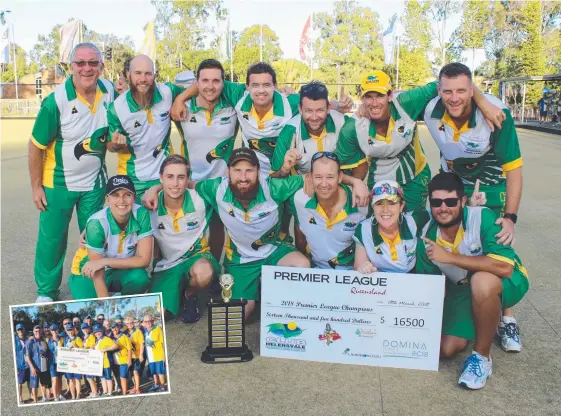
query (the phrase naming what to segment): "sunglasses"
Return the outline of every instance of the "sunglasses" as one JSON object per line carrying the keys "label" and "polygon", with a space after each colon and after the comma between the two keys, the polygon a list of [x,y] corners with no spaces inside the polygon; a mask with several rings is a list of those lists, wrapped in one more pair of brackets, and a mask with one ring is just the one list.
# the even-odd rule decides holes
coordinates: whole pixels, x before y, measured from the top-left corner
{"label": "sunglasses", "polygon": [[455,197],[457,198],[443,198],[445,199],[437,198],[431,198],[429,199],[430,205],[431,207],[436,208],[441,207],[441,206],[444,201],[444,204],[448,207],[455,207],[457,206],[460,199],[461,198]]}
{"label": "sunglasses", "polygon": [[311,161],[313,162],[321,158],[326,157],[331,160],[335,161],[339,165],[340,165],[340,161],[338,157],[335,153],[327,151],[321,151],[323,152],[318,152],[313,155]]}
{"label": "sunglasses", "polygon": [[382,187],[377,187],[373,189],[372,194],[374,196],[385,195],[383,194],[390,195],[396,195],[401,196],[401,192],[398,188],[394,187],[386,186],[380,186]]}
{"label": "sunglasses", "polygon": [[99,60],[93,60],[91,61],[76,61],[72,62],[75,64],[80,68],[82,68],[86,66],[87,65],[92,68],[95,68],[99,66],[100,62]]}
{"label": "sunglasses", "polygon": [[301,88],[301,94],[304,94],[312,92],[318,92],[322,93],[326,91],[327,89],[324,85],[320,84],[312,84],[310,85],[306,85]]}

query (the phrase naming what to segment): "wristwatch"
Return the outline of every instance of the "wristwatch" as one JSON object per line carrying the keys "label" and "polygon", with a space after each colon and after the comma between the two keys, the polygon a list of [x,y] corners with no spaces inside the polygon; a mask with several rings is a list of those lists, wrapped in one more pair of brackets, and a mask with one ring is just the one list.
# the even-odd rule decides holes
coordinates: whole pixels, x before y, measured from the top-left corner
{"label": "wristwatch", "polygon": [[515,225],[516,223],[518,218],[516,214],[512,213],[505,213],[503,216],[503,218],[505,218],[510,219]]}

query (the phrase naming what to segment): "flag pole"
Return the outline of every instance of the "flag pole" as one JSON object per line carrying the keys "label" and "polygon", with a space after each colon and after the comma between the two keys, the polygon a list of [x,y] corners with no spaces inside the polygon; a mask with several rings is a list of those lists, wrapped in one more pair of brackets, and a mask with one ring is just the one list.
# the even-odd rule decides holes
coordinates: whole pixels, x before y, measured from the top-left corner
{"label": "flag pole", "polygon": [[14,59],[13,65],[15,81],[16,101],[16,106],[19,111],[19,99],[18,84],[17,63],[15,36],[14,27],[13,22],[11,26],[12,32],[13,54],[13,61]]}
{"label": "flag pole", "polygon": [[313,13],[311,14],[310,27],[310,81],[313,81],[313,69],[314,49],[313,28]]}

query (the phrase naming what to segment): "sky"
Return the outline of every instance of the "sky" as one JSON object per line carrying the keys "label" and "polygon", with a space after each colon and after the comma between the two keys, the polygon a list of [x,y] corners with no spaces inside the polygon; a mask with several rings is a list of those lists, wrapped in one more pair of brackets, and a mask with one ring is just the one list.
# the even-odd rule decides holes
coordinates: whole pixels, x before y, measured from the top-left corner
{"label": "sky", "polygon": [[[134,307],[134,302],[136,302],[137,310],[141,310],[144,306],[149,306],[153,307],[159,299],[159,295],[148,295],[146,296],[137,296],[126,306],[126,310],[130,309]],[[83,308],[87,302],[83,301],[78,301],[74,302],[67,302],[67,311],[70,313],[76,312]],[[28,307],[23,307],[27,310],[28,314],[36,315],[37,311],[37,306],[30,306]],[[100,309],[97,309],[95,314],[104,312]],[[107,318],[111,318],[113,316],[106,316]],[[13,306],[14,308],[19,306]]]}
{"label": "sky", "polygon": [[[89,28],[100,33],[113,33],[120,37],[130,35],[138,49],[142,43],[144,36],[142,29],[146,23],[156,16],[156,10],[149,0],[26,0],[3,0],[0,8],[10,10],[14,28],[16,43],[29,53],[40,34],[47,35],[56,23],[65,23],[72,17],[82,19]],[[285,58],[298,58],[298,44],[302,29],[308,16],[312,13],[329,12],[333,10],[333,1],[318,0],[306,1],[287,0],[283,1],[273,0],[250,1],[246,0],[224,0],[224,5],[230,12],[230,25],[232,30],[240,31],[254,24],[265,24],[271,27],[278,35]],[[386,28],[392,15],[403,11],[404,0],[371,0],[357,2],[361,5],[372,8],[379,16],[379,22]],[[449,37],[461,19],[457,16],[449,20],[446,31]],[[476,58],[476,64],[484,58],[480,53]]]}

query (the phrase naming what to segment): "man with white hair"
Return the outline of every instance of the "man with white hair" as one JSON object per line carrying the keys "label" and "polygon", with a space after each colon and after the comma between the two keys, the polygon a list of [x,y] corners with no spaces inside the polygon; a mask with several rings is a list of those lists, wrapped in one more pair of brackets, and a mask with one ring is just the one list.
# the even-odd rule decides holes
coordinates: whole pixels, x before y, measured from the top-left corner
{"label": "man with white hair", "polygon": [[68,228],[75,207],[77,212],[79,231],[83,232],[88,218],[103,207],[107,175],[104,161],[106,148],[107,108],[116,96],[112,83],[100,77],[104,68],[101,51],[92,43],[77,44],[70,56],[71,76],[44,99],[36,119],[29,144],[28,159],[33,201],[40,213],[34,272],[38,289],[36,303],[51,302],[57,298],[62,277],[62,269],[67,247]]}
{"label": "man with white hair", "polygon": [[173,101],[184,89],[171,83],[155,83],[156,74],[154,62],[147,55],[137,55],[131,60],[128,78],[130,89],[109,106],[108,113],[109,132],[108,137],[108,150],[119,153],[118,174],[127,175],[132,178],[136,191],[136,195],[139,201],[145,191],[153,185],[159,183],[159,169],[162,162],[173,151],[170,138],[171,132],[171,123],[170,112]]}

